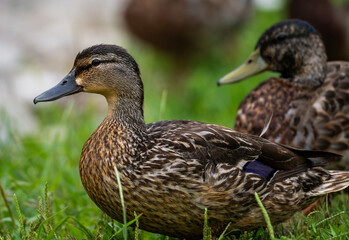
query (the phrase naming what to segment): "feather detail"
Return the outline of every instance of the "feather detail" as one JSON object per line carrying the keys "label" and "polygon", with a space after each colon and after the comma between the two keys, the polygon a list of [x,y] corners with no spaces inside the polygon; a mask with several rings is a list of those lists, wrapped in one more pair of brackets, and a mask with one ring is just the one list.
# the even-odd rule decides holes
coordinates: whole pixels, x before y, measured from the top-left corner
{"label": "feather detail", "polygon": [[340,191],[348,187],[349,185],[349,173],[345,171],[339,171],[329,170],[329,175],[330,173],[331,178],[326,180],[320,185],[316,188],[308,192],[307,191],[307,196],[312,197],[317,196],[321,196],[328,193]]}

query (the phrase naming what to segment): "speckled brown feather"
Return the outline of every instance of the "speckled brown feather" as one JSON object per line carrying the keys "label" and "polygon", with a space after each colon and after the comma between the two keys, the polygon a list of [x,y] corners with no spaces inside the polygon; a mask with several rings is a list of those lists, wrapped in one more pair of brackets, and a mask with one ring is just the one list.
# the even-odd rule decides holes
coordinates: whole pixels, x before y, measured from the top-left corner
{"label": "speckled brown feather", "polygon": [[[309,149],[313,149],[336,152],[345,155],[348,150],[349,138],[349,107],[347,106],[349,102],[349,64],[344,62],[332,62],[327,64],[328,68],[327,77],[324,83],[319,87],[295,86],[281,78],[273,78],[261,84],[248,95],[240,105],[236,118],[235,129],[246,133],[257,134],[261,132],[264,126],[266,120],[273,112],[273,117],[268,130],[264,135],[267,139],[291,146]],[[343,161],[341,167],[344,168],[347,164]]]}
{"label": "speckled brown feather", "polygon": [[265,82],[262,83],[250,93],[249,93],[241,103],[238,110],[234,128],[238,131],[258,135],[262,132],[264,126],[267,119],[272,116],[271,122],[266,132],[263,136],[268,139],[276,139],[279,135],[283,140],[281,142],[286,145],[291,145],[291,142],[296,134],[295,129],[289,128],[290,120],[284,115],[291,107],[296,99],[303,99],[309,88],[302,86],[293,86],[292,84],[281,78],[273,78]]}
{"label": "speckled brown feather", "polygon": [[[319,152],[292,150],[256,136],[240,133],[222,126],[182,120],[156,122],[145,125],[143,117],[143,93],[142,82],[135,70],[134,59],[119,47],[108,45],[96,45],[82,52],[77,58],[69,76],[75,75],[76,81],[84,91],[103,94],[107,98],[108,106],[108,115],[86,142],[82,151],[79,168],[83,186],[90,197],[100,209],[118,221],[122,221],[122,210],[119,193],[119,187],[123,189],[128,222],[134,218],[134,212],[142,215],[139,219],[141,229],[180,238],[197,239],[202,237],[205,207],[208,209],[208,221],[214,235],[218,236],[231,221],[231,229],[247,230],[266,225],[264,217],[254,198],[254,192],[258,193],[268,211],[274,224],[285,220],[320,196],[329,192],[341,190],[349,185],[349,172],[331,171],[324,170],[313,160],[307,159],[306,156],[318,157],[327,156],[339,157],[338,155]],[[248,172],[250,163],[262,164],[272,171],[264,177],[252,171]],[[51,100],[46,93],[36,98],[34,102]],[[118,169],[122,186],[117,184],[114,166]],[[86,70],[76,72],[79,67]]]}
{"label": "speckled brown feather", "polygon": [[[342,169],[349,167],[349,63],[345,62],[331,62],[325,63],[323,73],[317,66],[323,64],[319,62],[314,62],[308,66],[314,71],[318,71],[318,74],[313,74],[308,72],[307,68],[300,67],[302,74],[293,73],[288,77],[274,77],[262,83],[251,92],[248,95],[242,102],[238,110],[235,125],[235,129],[245,133],[256,134],[260,134],[265,124],[266,120],[273,114],[269,128],[264,135],[265,138],[280,143],[300,148],[311,149],[334,152],[345,156],[340,162],[333,162],[328,166]],[[303,54],[308,54],[311,60],[313,54],[324,54],[323,48],[320,43],[315,45],[322,50],[311,52],[314,50],[308,51],[306,46],[298,51]],[[320,73],[320,80],[313,80],[319,83],[314,85],[304,83],[302,76],[318,77]],[[271,57],[272,61],[278,62],[282,60]],[[277,45],[269,48],[281,49]],[[295,44],[290,41],[290,45]]]}

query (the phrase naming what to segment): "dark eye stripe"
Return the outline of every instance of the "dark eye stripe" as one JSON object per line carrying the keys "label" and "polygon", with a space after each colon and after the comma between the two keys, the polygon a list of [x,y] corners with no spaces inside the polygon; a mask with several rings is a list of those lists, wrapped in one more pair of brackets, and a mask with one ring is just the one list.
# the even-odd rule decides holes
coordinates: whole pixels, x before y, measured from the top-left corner
{"label": "dark eye stripe", "polygon": [[76,76],[80,74],[85,71],[89,70],[92,66],[90,63],[89,65],[85,66],[81,66],[77,67],[75,72]]}
{"label": "dark eye stripe", "polygon": [[[85,71],[87,71],[92,67],[93,67],[95,66],[91,63],[85,66],[80,66],[76,68],[75,73],[76,76],[80,74]],[[100,63],[98,65],[102,64],[103,63],[107,63],[116,62],[116,60],[100,60]]]}

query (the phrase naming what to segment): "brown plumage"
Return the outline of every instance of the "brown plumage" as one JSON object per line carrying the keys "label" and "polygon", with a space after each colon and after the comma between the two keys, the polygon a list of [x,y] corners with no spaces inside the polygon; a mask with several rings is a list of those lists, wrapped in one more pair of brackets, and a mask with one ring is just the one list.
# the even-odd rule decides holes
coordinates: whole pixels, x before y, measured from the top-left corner
{"label": "brown plumage", "polygon": [[134,212],[143,214],[139,220],[141,229],[171,236],[191,239],[202,237],[202,233],[205,207],[208,209],[208,220],[214,235],[219,235],[230,221],[232,228],[247,230],[266,225],[263,216],[255,200],[254,193],[258,193],[269,213],[274,224],[285,220],[320,196],[335,191],[343,189],[349,185],[349,172],[329,171],[320,167],[321,162],[314,159],[318,157],[339,158],[337,154],[290,149],[256,136],[239,133],[227,128],[217,125],[185,120],[164,121],[145,124],[143,117],[143,86],[136,61],[123,49],[113,45],[97,45],[86,49],[77,55],[73,68],[70,72],[58,85],[35,98],[34,102],[50,101],[68,95],[82,91],[102,94],[106,97],[108,104],[108,115],[83,146],[80,162],[80,174],[83,185],[91,199],[107,214],[118,221],[122,221],[122,211],[114,167],[118,169],[124,194],[128,220],[134,219]]}
{"label": "brown plumage", "polygon": [[260,134],[268,118],[272,115],[271,125],[263,137],[276,142],[300,148],[328,151],[338,153],[345,156],[340,162],[332,162],[332,167],[349,168],[349,62],[326,62],[325,48],[319,35],[313,27],[304,21],[294,20],[287,20],[274,25],[261,36],[256,46],[254,53],[243,66],[219,81],[223,84],[241,80],[264,70],[269,70],[282,73],[280,77],[273,77],[262,83],[246,96],[239,107],[235,124],[235,129],[245,133]]}

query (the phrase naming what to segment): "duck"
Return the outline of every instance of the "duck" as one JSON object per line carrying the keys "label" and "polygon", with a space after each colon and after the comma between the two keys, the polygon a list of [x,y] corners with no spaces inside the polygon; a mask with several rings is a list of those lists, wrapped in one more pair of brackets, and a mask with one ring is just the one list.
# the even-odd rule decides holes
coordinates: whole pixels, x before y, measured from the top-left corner
{"label": "duck", "polygon": [[[254,197],[257,192],[268,212],[273,223],[281,222],[289,218],[297,211],[327,193],[341,190],[349,186],[349,172],[337,170],[325,170],[322,166],[325,159],[339,158],[338,154],[316,151],[300,150],[280,145],[257,136],[241,133],[223,126],[188,120],[169,120],[150,123],[146,124],[143,115],[144,90],[138,65],[131,55],[123,48],[112,44],[99,44],[85,49],[77,54],[72,69],[57,85],[34,98],[34,103],[51,101],[82,92],[102,94],[108,103],[108,110],[105,118],[84,144],[79,164],[79,171],[82,183],[88,195],[99,208],[113,219],[122,222],[123,212],[118,188],[122,188],[128,222],[134,218],[134,212],[143,215],[138,219],[140,229],[173,237],[192,239],[198,239],[202,237],[205,209],[207,209],[208,223],[212,230],[213,236],[219,236],[231,221],[230,229],[248,230],[265,225],[264,217]],[[119,187],[114,169],[116,167],[120,180]]]}
{"label": "duck", "polygon": [[294,19],[278,22],[265,31],[259,39],[253,52],[242,65],[220,79],[217,85],[229,84],[238,82],[265,71],[278,72],[279,76],[269,78],[258,85],[243,99],[238,108],[234,129],[243,133],[260,134],[268,119],[271,118],[268,130],[264,133],[264,137],[272,141],[302,149],[327,151],[337,153],[344,157],[339,161],[331,162],[328,167],[334,169],[349,169],[349,62],[341,61],[332,61],[328,62],[324,44],[321,37],[315,28],[305,21]]}
{"label": "duck", "polygon": [[123,16],[126,28],[136,37],[154,48],[162,51],[173,57],[177,60],[184,61],[185,59],[179,56],[184,54],[188,57],[196,53],[200,53],[207,52],[212,44],[222,44],[222,41],[233,34],[251,15],[252,5],[251,0],[179,0],[175,1],[169,0],[129,0],[126,5]]}

